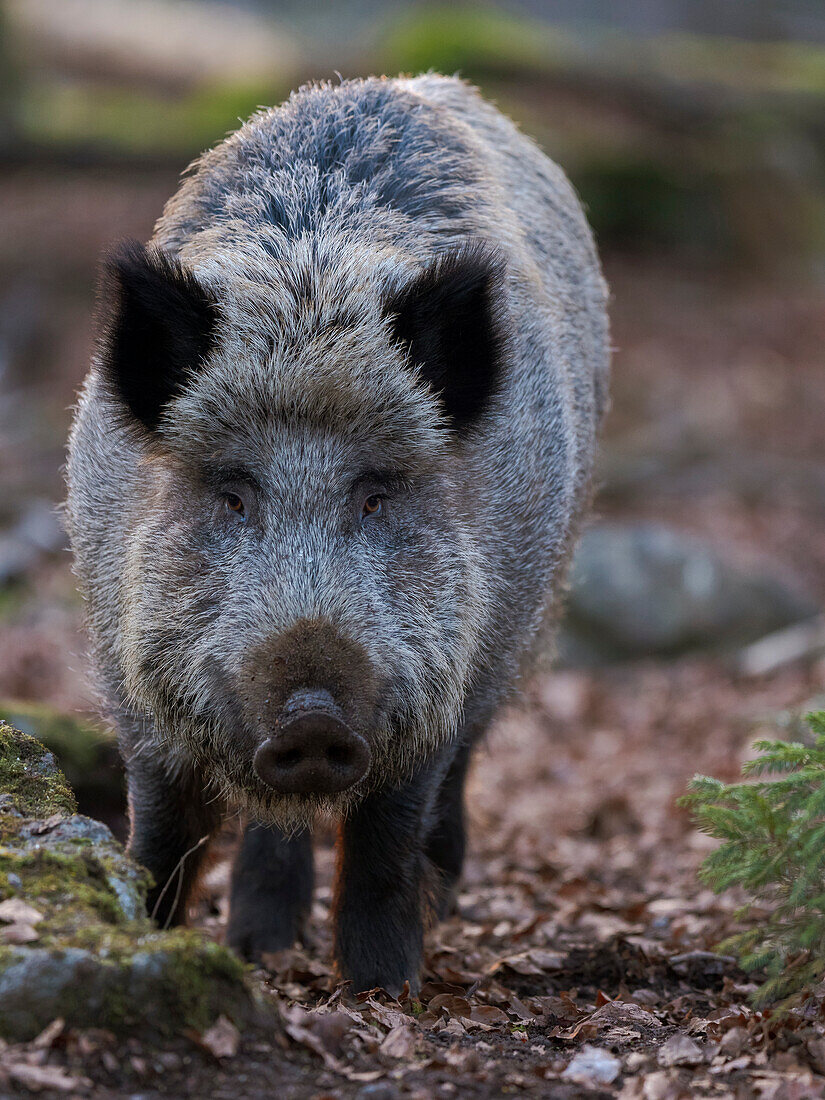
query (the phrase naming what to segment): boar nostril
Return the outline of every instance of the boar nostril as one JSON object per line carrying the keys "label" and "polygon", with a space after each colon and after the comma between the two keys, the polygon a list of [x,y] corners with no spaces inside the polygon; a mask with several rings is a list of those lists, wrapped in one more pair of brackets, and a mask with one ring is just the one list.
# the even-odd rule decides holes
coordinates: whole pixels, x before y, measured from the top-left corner
{"label": "boar nostril", "polygon": [[[256,773],[269,786],[280,793],[319,794],[340,792],[351,787],[364,777],[370,765],[370,749],[365,739],[346,724],[330,696],[320,693],[302,692],[300,698],[292,697],[282,710],[280,729],[257,748],[253,763]],[[304,709],[302,704],[309,703],[312,709]]]}
{"label": "boar nostril", "polygon": [[332,765],[339,766],[347,766],[351,761],[352,754],[348,748],[338,745],[332,745],[327,750],[326,756]]}
{"label": "boar nostril", "polygon": [[302,760],[302,753],[296,748],[275,754],[278,766],[285,768],[290,768],[295,766]]}

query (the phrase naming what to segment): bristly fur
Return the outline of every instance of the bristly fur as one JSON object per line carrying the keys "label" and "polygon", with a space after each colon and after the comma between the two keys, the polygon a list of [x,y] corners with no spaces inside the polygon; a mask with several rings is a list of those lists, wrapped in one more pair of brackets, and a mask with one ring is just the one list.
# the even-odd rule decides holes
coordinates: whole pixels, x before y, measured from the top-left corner
{"label": "bristly fur", "polygon": [[105,260],[102,294],[113,301],[102,366],[109,382],[135,417],[149,430],[156,430],[164,407],[182,391],[187,381],[203,364],[211,349],[219,311],[190,271],[177,259],[156,248],[149,250],[137,241],[127,240],[112,249]]}
{"label": "bristly fur", "polygon": [[[562,172],[463,81],[432,75],[306,86],[274,109],[262,111],[194,164],[159,219],[149,251],[131,245],[110,263],[111,314],[78,406],[69,449],[67,518],[101,692],[118,728],[127,766],[133,851],[160,883],[191,849],[173,920],[181,919],[204,837],[228,805],[281,831],[249,838],[240,864],[247,886],[234,889],[229,941],[251,957],[284,947],[300,921],[311,879],[309,846],[293,835],[318,812],[343,817],[335,942],[340,971],[360,988],[414,986],[420,956],[428,859],[439,870],[442,904],[459,875],[464,844],[461,794],[470,751],[519,682],[553,617],[589,488],[597,427],[606,406],[609,355],[605,287],[584,213]],[[285,700],[298,687],[322,687],[371,749],[371,768],[359,783],[340,795],[278,795],[254,771],[255,751],[279,726]],[[225,478],[248,506],[243,523],[226,509]],[[381,515],[364,521],[363,500],[382,491]]]}
{"label": "bristly fur", "polygon": [[410,361],[440,398],[450,422],[460,433],[474,424],[484,412],[501,386],[504,339],[500,303],[503,287],[504,260],[483,242],[472,242],[459,249],[438,258],[387,302],[386,310],[392,319],[394,336],[408,349]]}

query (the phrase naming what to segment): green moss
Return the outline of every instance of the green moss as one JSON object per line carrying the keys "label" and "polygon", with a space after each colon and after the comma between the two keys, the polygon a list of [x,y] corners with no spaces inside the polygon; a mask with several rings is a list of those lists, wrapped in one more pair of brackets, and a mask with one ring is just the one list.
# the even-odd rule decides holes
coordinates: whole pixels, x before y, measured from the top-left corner
{"label": "green moss", "polygon": [[571,177],[588,214],[588,218],[599,242],[625,248],[686,248],[707,254],[727,254],[735,247],[718,193],[718,182],[695,165],[691,168],[669,164],[664,160],[629,156],[625,150],[620,156],[589,157],[585,164],[571,168]]}
{"label": "green moss", "polygon": [[81,812],[114,816],[123,810],[124,798],[122,770],[115,736],[85,720],[44,705],[14,700],[0,700],[0,720],[35,738],[55,755],[59,766],[77,799]]}
{"label": "green moss", "polygon": [[[0,1035],[13,1039],[30,1038],[58,1014],[75,1027],[97,1026],[123,1033],[138,1027],[152,1033],[172,1034],[185,1027],[204,1029],[222,1012],[241,1022],[252,1012],[253,1001],[245,981],[245,967],[231,952],[192,929],[158,930],[146,916],[126,919],[107,877],[104,863],[90,846],[70,854],[0,847],[0,895],[21,897],[44,914],[36,929],[40,939],[25,948],[0,947]],[[126,860],[114,868],[122,875]]]}
{"label": "green moss", "polygon": [[0,1034],[16,1040],[32,1037],[57,1015],[74,1027],[103,1027],[124,1035],[139,1029],[144,1034],[170,1036],[188,1027],[203,1031],[222,1013],[242,1024],[258,1012],[244,979],[244,966],[227,950],[194,931],[180,930],[129,937],[125,930],[103,932],[96,942],[90,929],[85,943],[45,949],[0,947]]}
{"label": "green moss", "polygon": [[60,812],[73,813],[76,809],[76,802],[61,773],[57,769],[54,757],[33,738],[13,729],[4,722],[0,721],[0,795],[9,795],[14,804],[20,811],[33,816],[44,816]]}
{"label": "green moss", "polygon": [[191,930],[180,929],[143,938],[140,942],[142,951],[153,951],[164,958],[166,965],[166,982],[179,1014],[190,1026],[200,1029],[207,1027],[220,1012],[242,1019],[249,1009],[248,994],[245,985],[245,967],[235,955],[222,946],[206,939],[200,934]]}
{"label": "green moss", "polygon": [[[0,892],[5,897],[18,895],[47,915],[39,930],[43,939],[59,937],[86,927],[89,921],[117,923],[125,919],[121,905],[102,867],[91,849],[87,852],[78,846],[77,854],[7,847],[0,848]],[[20,886],[11,885],[19,880]]]}
{"label": "green moss", "polygon": [[[27,606],[27,598],[30,594],[25,582],[21,580],[15,583],[7,584],[0,588],[0,621],[11,621]],[[2,68],[2,61],[0,57],[0,68]]]}
{"label": "green moss", "polygon": [[652,70],[662,78],[700,83],[713,83],[747,91],[818,95],[825,93],[825,49],[818,43],[794,42],[755,42],[729,37],[679,32],[653,36],[640,44],[624,38],[624,52],[629,59],[644,59]]}
{"label": "green moss", "polygon": [[144,913],[149,875],[130,860],[103,824],[73,813],[74,801],[50,753],[32,738],[0,724],[0,789],[10,797],[0,802],[0,899],[20,897],[43,914],[36,926],[37,940],[21,946],[0,944],[0,1035],[13,1040],[30,1039],[58,1015],[75,1027],[104,1027],[116,1031],[173,1034],[187,1027],[204,1029],[223,1012],[241,1023],[255,1010],[243,965],[232,953],[193,930],[159,931]]}

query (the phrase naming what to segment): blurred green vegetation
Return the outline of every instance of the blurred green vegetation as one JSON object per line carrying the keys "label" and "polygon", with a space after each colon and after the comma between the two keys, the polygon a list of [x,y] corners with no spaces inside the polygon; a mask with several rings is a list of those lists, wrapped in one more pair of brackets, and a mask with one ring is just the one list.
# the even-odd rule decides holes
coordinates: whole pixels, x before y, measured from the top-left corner
{"label": "blurred green vegetation", "polygon": [[422,72],[430,69],[447,74],[458,72],[475,80],[486,76],[514,76],[545,73],[568,66],[574,42],[560,30],[496,9],[430,5],[414,8],[396,19],[382,39],[378,50],[385,72]]}
{"label": "blurred green vegetation", "polygon": [[726,219],[715,196],[712,181],[697,171],[681,172],[651,158],[614,157],[588,161],[574,172],[574,182],[600,239],[619,247],[639,249],[662,247],[687,248],[701,244],[705,249],[728,255],[734,246]]}
{"label": "blurred green vegetation", "polygon": [[258,106],[280,101],[290,89],[274,85],[262,86],[225,85],[197,89],[174,98],[156,91],[76,82],[68,83],[54,80],[28,85],[20,95],[16,119],[27,140],[36,144],[70,149],[80,147],[118,155],[190,157],[219,141],[249,116]]}
{"label": "blurred green vegetation", "polygon": [[554,28],[498,10],[435,5],[413,10],[387,29],[378,51],[387,71],[456,70],[482,87],[564,166],[578,190],[601,245],[640,250],[668,249],[737,264],[820,267],[825,253],[825,48],[807,43],[746,42],[722,37],[670,34],[641,37],[590,27],[586,33]]}
{"label": "blurred green vegetation", "polygon": [[459,71],[465,75],[500,74],[540,77],[578,69],[589,70],[614,77],[643,76],[655,83],[707,85],[746,92],[825,94],[825,47],[805,42],[750,42],[728,37],[677,32],[643,36],[594,26],[575,32],[492,7],[433,4],[414,7],[392,23],[381,42],[381,53],[390,71],[420,71],[431,68],[448,73]]}
{"label": "blurred green vegetation", "polygon": [[106,158],[134,163],[163,161],[181,165],[222,138],[260,105],[281,102],[300,73],[329,75],[334,66],[349,75],[370,72],[457,72],[476,83],[562,164],[580,192],[601,245],[640,250],[677,249],[701,258],[743,264],[821,268],[825,257],[825,48],[809,43],[757,42],[688,34],[632,35],[597,27],[557,27],[491,7],[436,4],[400,9],[363,42],[342,44],[340,57],[297,61],[294,70],[248,80],[241,73],[222,81],[185,87],[173,80],[140,83],[104,65],[94,73],[36,52],[11,58],[17,77],[0,77],[0,121],[16,140],[5,143],[10,155],[31,149],[41,156]]}
{"label": "blurred green vegetation", "polygon": [[8,21],[4,9],[0,5],[0,136],[4,136],[11,131],[13,114],[17,93],[17,65],[10,46],[10,37],[8,27]]}
{"label": "blurred green vegetation", "polygon": [[738,886],[746,900],[735,916],[747,927],[719,945],[719,951],[735,951],[744,970],[764,978],[751,997],[756,1007],[775,1004],[774,1015],[781,1017],[801,1001],[812,986],[821,981],[825,965],[825,924],[823,882],[825,862],[825,710],[809,714],[800,741],[760,740],[753,746],[762,754],[742,765],[743,782],[730,784],[705,776],[695,776],[682,803],[693,810],[698,827],[722,843],[703,861],[700,877],[718,893]]}

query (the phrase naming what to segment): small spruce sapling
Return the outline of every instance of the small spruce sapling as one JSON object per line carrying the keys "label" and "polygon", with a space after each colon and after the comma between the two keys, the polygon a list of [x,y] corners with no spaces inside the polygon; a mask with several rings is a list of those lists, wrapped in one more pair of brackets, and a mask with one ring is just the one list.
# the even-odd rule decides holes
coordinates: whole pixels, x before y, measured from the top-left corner
{"label": "small spruce sapling", "polygon": [[719,949],[736,952],[745,971],[764,971],[767,976],[753,997],[757,1006],[780,1001],[779,1011],[790,1009],[807,987],[825,976],[825,710],[806,716],[811,735],[808,743],[764,740],[754,744],[762,755],[742,766],[746,781],[729,785],[705,776],[695,776],[682,803],[692,808],[700,829],[724,842],[704,860],[699,876],[718,892],[738,885],[749,897],[736,916],[743,921],[759,916],[756,926],[727,939]]}

